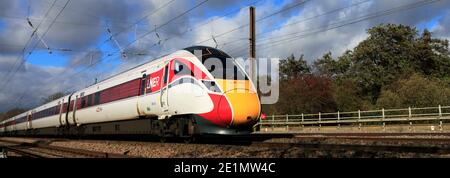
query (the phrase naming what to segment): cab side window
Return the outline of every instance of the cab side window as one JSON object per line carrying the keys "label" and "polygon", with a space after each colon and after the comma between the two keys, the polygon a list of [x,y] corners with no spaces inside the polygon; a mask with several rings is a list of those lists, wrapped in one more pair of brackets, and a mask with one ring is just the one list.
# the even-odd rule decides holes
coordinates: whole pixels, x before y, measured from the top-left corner
{"label": "cab side window", "polygon": [[168,78],[168,65],[166,65],[164,70],[164,74],[163,83],[166,84],[167,84]]}
{"label": "cab side window", "polygon": [[187,67],[187,65],[179,61],[175,61],[173,71],[174,69],[174,74],[177,75],[189,75],[193,76],[193,72]]}

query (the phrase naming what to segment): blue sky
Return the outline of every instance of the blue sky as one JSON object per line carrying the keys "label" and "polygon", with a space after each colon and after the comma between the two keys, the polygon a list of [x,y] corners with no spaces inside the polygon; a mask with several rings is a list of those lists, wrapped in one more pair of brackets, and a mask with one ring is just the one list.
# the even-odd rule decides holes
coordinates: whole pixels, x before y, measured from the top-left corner
{"label": "blue sky", "polygon": [[[77,52],[63,52],[56,50],[52,50],[52,53],[45,49],[41,48],[36,50],[30,55],[27,58],[28,63],[35,65],[42,66],[63,67],[68,65],[69,58],[72,54]],[[192,22],[197,23],[201,22],[203,20],[211,17],[220,16],[226,13],[235,11],[239,7],[243,7],[248,4],[252,3],[257,1],[239,1],[233,6],[229,6],[225,7],[219,11],[204,11],[207,13],[202,13],[203,16],[196,17],[192,18]],[[107,51],[117,51],[118,49],[116,45],[107,44],[102,46],[102,50]],[[105,39],[109,38],[109,34],[102,34],[100,38],[97,40],[97,44],[102,43]],[[276,0],[272,2],[276,5],[281,5],[287,2],[283,0]],[[128,41],[131,41],[135,39],[135,33],[128,33]],[[0,31],[4,28],[6,28],[0,20]],[[297,15],[301,12],[290,12],[290,15]],[[130,6],[134,9],[139,9],[140,7],[136,5]],[[23,9],[27,9],[27,4],[21,4]],[[281,25],[284,22],[280,20],[277,26]],[[147,22],[142,22],[137,25],[148,24]],[[231,14],[228,18],[231,18],[237,14]],[[117,66],[119,62],[116,62],[112,65]],[[108,57],[108,61],[115,61],[110,59],[112,57]],[[193,4],[197,1],[191,0]],[[120,45],[125,45],[124,43]],[[139,28],[142,29],[143,27]]]}
{"label": "blue sky", "polygon": [[[69,59],[72,54],[77,52],[75,49],[74,52],[62,52],[58,50],[52,50],[52,53],[49,53],[49,51],[43,48],[35,50],[32,54],[27,57],[27,62],[31,64],[41,66],[62,67],[67,66]],[[236,11],[240,7],[246,7],[246,5],[252,3],[257,2],[257,0],[252,0],[248,1],[240,1],[236,2],[234,6],[227,6],[219,11],[206,11],[199,16],[191,18],[193,23],[201,23],[205,19],[213,17],[220,16],[226,13]],[[113,44],[107,44],[103,45],[101,49],[108,52],[117,51],[118,49],[117,45]],[[109,34],[103,33],[97,41],[97,44],[100,44],[104,41],[109,38]],[[282,5],[286,3],[290,2],[290,0],[275,0],[271,2],[275,5]],[[148,26],[148,23],[144,21],[145,22],[138,23],[139,30]],[[128,33],[128,41],[131,41],[135,39],[135,33],[131,32],[132,33]],[[292,12],[288,12],[290,16],[298,15],[302,11],[294,11]],[[117,55],[114,59],[116,62],[112,63],[114,67],[119,64]],[[136,5],[129,6],[133,9],[143,9]],[[283,21],[279,21],[274,27],[278,27],[284,23]],[[0,20],[0,31],[4,28],[6,28]],[[21,4],[23,9],[27,9],[27,3]],[[109,62],[114,61],[111,57],[105,57]],[[231,18],[238,13],[233,13],[226,17]],[[191,0],[193,4],[199,1]],[[139,19],[131,20],[131,21],[135,22]],[[124,46],[127,44],[122,44],[120,45]],[[139,27],[139,25],[143,26],[145,27]],[[128,31],[134,31],[132,29]],[[96,46],[92,48],[98,48]]]}
{"label": "blue sky", "polygon": [[[69,58],[75,53],[77,52],[76,49],[72,49],[76,52],[63,52],[55,50],[50,54],[47,49],[40,48],[42,49],[35,50],[27,59],[30,64],[41,66],[64,67],[68,65]],[[240,1],[236,2],[233,6],[226,6],[219,10],[207,11],[198,15],[201,15],[190,18],[193,21],[190,23],[199,23],[205,19],[216,16],[220,16],[225,13],[233,11],[248,4],[257,1],[254,0],[250,1]],[[302,13],[302,9],[300,8],[297,10],[288,11],[284,16],[285,18],[279,20],[268,29],[277,28],[281,27],[289,18],[294,16],[298,16]],[[438,15],[429,21],[423,22],[418,23],[416,27],[421,31],[426,28],[431,29],[437,25],[439,20],[442,18],[442,15]],[[118,49],[117,45],[114,44],[102,45],[102,50],[110,52],[111,51],[117,51]],[[291,2],[290,0],[273,0],[271,3],[277,6],[281,6],[287,4]],[[105,39],[110,38],[108,34],[104,33],[96,40],[97,45],[104,41]],[[132,32],[127,33],[128,37],[128,41],[135,39],[135,34]],[[4,30],[7,26],[6,27],[4,22],[0,19],[0,31]],[[143,25],[145,26],[138,29],[142,30],[147,30],[145,25],[146,23],[148,27],[148,22],[142,22],[137,25]],[[143,9],[135,3],[134,5],[130,5],[130,8],[135,9]],[[27,5],[26,1],[22,1],[26,3],[21,4],[21,9],[27,9]],[[232,14],[227,18],[232,18],[237,14]],[[192,4],[194,4],[199,1],[191,0]],[[118,62],[114,63],[114,65],[117,66]],[[264,32],[264,29],[259,29]],[[121,45],[125,46],[127,43]],[[107,60],[112,61],[111,58]],[[20,14],[26,14],[24,13],[17,13]],[[115,60],[118,60],[117,56]]]}

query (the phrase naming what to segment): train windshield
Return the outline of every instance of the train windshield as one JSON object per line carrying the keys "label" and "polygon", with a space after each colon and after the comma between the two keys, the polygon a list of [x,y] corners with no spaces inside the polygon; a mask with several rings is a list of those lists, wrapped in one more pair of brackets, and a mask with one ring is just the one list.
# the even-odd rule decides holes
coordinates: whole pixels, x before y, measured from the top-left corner
{"label": "train windshield", "polygon": [[201,56],[201,60],[203,64],[213,76],[217,79],[240,80],[249,80],[244,72],[237,64],[235,60],[225,53],[219,50],[213,48],[203,47],[194,47],[186,49],[198,57]]}

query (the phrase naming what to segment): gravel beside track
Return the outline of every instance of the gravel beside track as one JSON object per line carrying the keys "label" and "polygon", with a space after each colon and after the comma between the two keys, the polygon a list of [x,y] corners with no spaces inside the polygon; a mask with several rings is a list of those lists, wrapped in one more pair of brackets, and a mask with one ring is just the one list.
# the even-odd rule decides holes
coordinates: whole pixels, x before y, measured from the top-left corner
{"label": "gravel beside track", "polygon": [[[111,153],[120,154],[136,157],[153,158],[450,158],[450,146],[449,137],[430,137],[426,136],[414,137],[387,137],[391,139],[381,139],[372,137],[360,138],[346,136],[345,137],[302,136],[304,137],[282,138],[274,138],[263,141],[244,143],[196,143],[192,144],[180,143],[163,143],[147,141],[83,140],[53,139],[34,139],[42,142],[46,142],[51,146],[56,146]],[[21,138],[8,138],[11,139],[23,139]],[[372,144],[375,148],[370,148]]]}

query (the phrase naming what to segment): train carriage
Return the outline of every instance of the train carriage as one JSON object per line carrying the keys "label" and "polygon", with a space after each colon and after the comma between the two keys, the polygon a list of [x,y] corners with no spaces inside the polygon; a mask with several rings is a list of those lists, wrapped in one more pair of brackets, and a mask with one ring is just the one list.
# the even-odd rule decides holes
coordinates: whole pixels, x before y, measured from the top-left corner
{"label": "train carriage", "polygon": [[1,132],[25,134],[59,135],[132,134],[146,134],[164,137],[172,136],[187,137],[202,134],[233,134],[248,133],[256,122],[260,114],[260,103],[255,87],[241,66],[224,52],[214,48],[201,46],[193,46],[179,51],[136,67],[46,104],[4,121],[0,125]]}

